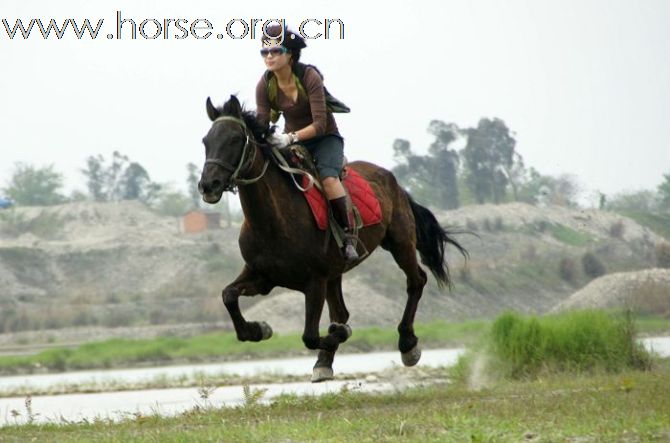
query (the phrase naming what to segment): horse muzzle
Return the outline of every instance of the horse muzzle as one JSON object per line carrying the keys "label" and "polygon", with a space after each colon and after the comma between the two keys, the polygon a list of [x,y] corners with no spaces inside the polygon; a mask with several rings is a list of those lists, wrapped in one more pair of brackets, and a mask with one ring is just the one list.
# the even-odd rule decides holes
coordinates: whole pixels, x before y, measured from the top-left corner
{"label": "horse muzzle", "polygon": [[210,204],[214,204],[218,202],[221,198],[225,188],[225,186],[223,182],[219,180],[214,180],[210,183],[202,180],[198,183],[198,190],[202,197],[203,201]]}

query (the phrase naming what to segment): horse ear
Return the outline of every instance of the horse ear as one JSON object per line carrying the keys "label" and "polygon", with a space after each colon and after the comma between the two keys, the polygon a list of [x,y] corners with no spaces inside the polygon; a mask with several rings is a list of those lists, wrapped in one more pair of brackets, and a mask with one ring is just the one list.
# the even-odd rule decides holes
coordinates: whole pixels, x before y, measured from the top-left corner
{"label": "horse ear", "polygon": [[230,112],[235,116],[240,117],[242,116],[242,107],[237,97],[236,96],[231,94],[229,101],[228,100],[229,108]]}
{"label": "horse ear", "polygon": [[211,121],[217,120],[215,119],[219,117],[220,114],[219,111],[215,108],[211,101],[210,97],[208,97],[206,101],[206,106],[207,114]]}

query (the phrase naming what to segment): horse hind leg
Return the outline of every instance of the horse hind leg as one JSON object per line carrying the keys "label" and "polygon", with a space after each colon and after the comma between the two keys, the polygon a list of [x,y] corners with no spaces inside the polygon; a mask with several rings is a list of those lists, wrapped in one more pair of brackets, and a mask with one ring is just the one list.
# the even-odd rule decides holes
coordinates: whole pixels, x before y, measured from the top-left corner
{"label": "horse hind leg", "polygon": [[402,319],[398,326],[399,338],[398,346],[404,366],[413,366],[417,364],[421,356],[421,351],[414,330],[414,319],[423,290],[427,280],[427,275],[419,265],[417,260],[414,236],[408,239],[406,235],[394,235],[392,230],[385,242],[398,265],[406,275],[408,298]]}
{"label": "horse hind leg", "polygon": [[265,321],[257,322],[249,322],[244,319],[240,310],[238,300],[240,296],[253,296],[259,294],[266,294],[270,292],[273,287],[269,282],[256,274],[249,268],[246,265],[241,274],[237,277],[235,281],[226,287],[222,292],[223,303],[228,311],[234,326],[238,340],[243,341],[252,341],[256,342],[268,339],[272,336],[273,332],[271,327]]}
{"label": "horse hind leg", "polygon": [[[349,313],[346,308],[343,297],[341,285],[341,276],[329,282],[328,281],[326,299],[328,305],[331,324],[328,330],[329,335],[335,335],[340,343],[344,342],[350,337],[352,332],[347,322],[349,317]],[[336,350],[328,350],[320,349],[317,361],[313,369],[312,382],[320,382],[333,379],[334,375],[332,367]]]}

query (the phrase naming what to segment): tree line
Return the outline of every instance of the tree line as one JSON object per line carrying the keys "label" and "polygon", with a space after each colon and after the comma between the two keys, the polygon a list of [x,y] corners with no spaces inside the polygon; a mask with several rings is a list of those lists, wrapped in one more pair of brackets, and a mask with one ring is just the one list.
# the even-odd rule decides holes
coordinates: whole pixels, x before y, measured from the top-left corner
{"label": "tree line", "polygon": [[[400,184],[409,190],[417,200],[439,209],[454,209],[465,205],[516,201],[534,204],[553,204],[575,207],[581,190],[575,177],[567,174],[556,176],[543,175],[531,167],[526,167],[522,156],[516,149],[515,135],[502,119],[481,118],[476,127],[462,127],[435,119],[429,123],[427,130],[434,137],[425,154],[416,153],[406,139],[396,139],[392,146],[396,164],[392,169]],[[193,162],[186,165],[185,178],[186,192],[175,189],[172,185],[153,182],[145,167],[116,150],[109,160],[99,154],[88,157],[81,171],[86,181],[86,192],[75,191],[69,196],[63,195],[63,175],[53,169],[53,165],[40,168],[28,164],[18,163],[2,192],[18,205],[41,206],[84,200],[103,202],[127,200],[138,200],[166,215],[181,215],[189,210],[201,207],[202,201],[197,186],[201,171]],[[600,209],[658,212],[670,211],[670,171],[656,189],[622,193],[612,196],[600,195]],[[231,214],[226,193],[217,209],[223,212],[230,224]]]}
{"label": "tree line", "polygon": [[[420,201],[441,209],[455,209],[464,205],[518,201],[533,204],[552,204],[576,207],[581,190],[576,178],[567,174],[556,176],[543,175],[531,167],[526,167],[522,156],[516,149],[515,135],[501,118],[481,118],[476,127],[460,127],[455,124],[436,120],[430,121],[427,131],[435,138],[424,155],[414,152],[408,140],[398,138],[392,143],[396,165],[392,170],[400,183]],[[657,189],[622,193],[609,197],[601,194],[599,204],[601,209],[630,209],[650,212],[670,210],[670,171]],[[458,150],[457,145],[464,146]]]}
{"label": "tree line", "polygon": [[[63,175],[55,170],[53,166],[39,167],[23,163],[15,164],[12,174],[6,185],[2,190],[5,196],[11,198],[18,206],[45,206],[77,201],[86,201],[107,202],[129,200],[138,200],[166,215],[181,215],[189,210],[201,207],[201,198],[197,188],[200,172],[199,168],[193,163],[186,164],[185,179],[186,193],[176,189],[172,185],[153,181],[146,169],[142,165],[116,150],[108,160],[101,154],[86,157],[85,165],[80,171],[85,178],[86,192],[74,191],[68,197],[63,193],[64,183]],[[227,207],[222,209],[226,213]]]}

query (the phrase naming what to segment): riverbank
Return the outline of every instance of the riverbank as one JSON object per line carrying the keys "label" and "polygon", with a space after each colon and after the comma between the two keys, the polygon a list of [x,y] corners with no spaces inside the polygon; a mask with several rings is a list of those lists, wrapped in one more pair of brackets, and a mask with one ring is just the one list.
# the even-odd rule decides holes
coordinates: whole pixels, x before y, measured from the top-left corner
{"label": "riverbank", "polygon": [[439,384],[378,394],[359,393],[349,387],[320,397],[283,395],[264,405],[262,391],[249,390],[244,405],[232,408],[213,407],[206,402],[179,416],[167,418],[156,415],[135,414],[120,423],[98,420],[88,423],[11,426],[0,429],[0,441],[32,441],[122,442],[129,441],[237,441],[241,442],[264,441],[434,441],[451,442],[474,441],[561,441],[580,442],[603,441],[667,441],[670,437],[670,397],[664,394],[670,384],[670,370],[665,366],[650,372],[628,371],[617,374],[591,375],[557,374],[535,381],[504,382],[479,390],[473,390],[463,384]]}
{"label": "riverbank", "polygon": [[[263,358],[282,358],[314,354],[305,348],[300,333],[276,334],[269,340],[256,343],[239,341],[233,332],[216,332],[187,338],[163,337],[142,340],[116,339],[88,343],[74,348],[54,348],[29,356],[0,356],[0,375],[53,373],[78,370],[150,367],[155,366],[245,360]],[[489,327],[490,322],[482,320],[457,323],[439,321],[414,325],[424,348],[462,347],[475,342]],[[350,353],[397,349],[398,334],[395,328],[381,328],[371,327],[354,330],[351,338],[340,348],[342,352]],[[670,320],[666,324],[670,331]]]}
{"label": "riverbank", "polygon": [[[34,355],[0,356],[0,375],[53,373],[92,369],[137,368],[170,365],[219,362],[265,358],[282,358],[312,355],[304,346],[299,333],[287,334],[276,334],[269,340],[257,343],[239,342],[233,332],[218,332],[199,335],[187,338],[171,337],[161,337],[141,340],[115,339],[88,343],[73,348],[63,347],[46,350]],[[491,322],[483,319],[457,323],[439,321],[415,324],[415,329],[423,349],[449,348],[467,346],[474,343],[489,330]],[[340,348],[341,352],[349,353],[393,350],[397,349],[397,331],[393,328],[373,328],[354,329],[352,337]],[[639,317],[635,321],[639,337],[670,335],[670,319],[655,317]]]}

